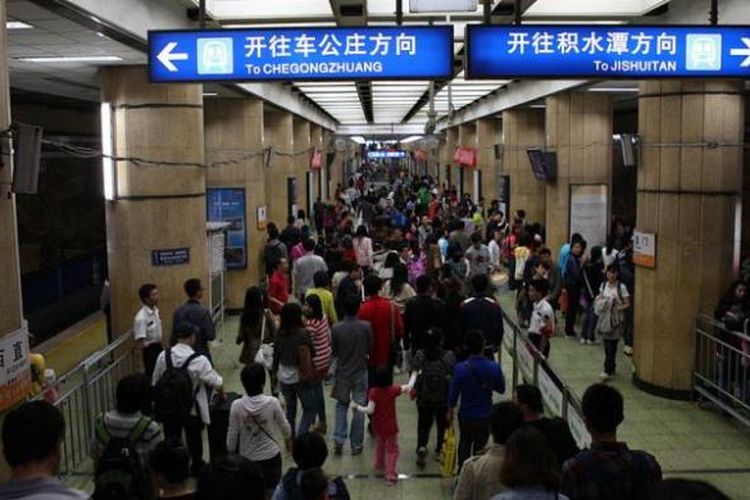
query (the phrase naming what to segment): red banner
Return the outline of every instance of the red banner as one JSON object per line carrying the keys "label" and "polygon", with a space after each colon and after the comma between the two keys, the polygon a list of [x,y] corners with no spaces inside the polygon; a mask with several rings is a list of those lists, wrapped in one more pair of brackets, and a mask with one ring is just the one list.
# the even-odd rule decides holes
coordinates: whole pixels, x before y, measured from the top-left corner
{"label": "red banner", "polygon": [[321,156],[322,156],[320,151],[316,149],[312,149],[314,150],[311,150],[310,161],[310,168],[313,169],[320,169],[322,165]]}
{"label": "red banner", "polygon": [[461,147],[456,149],[453,158],[454,162],[462,166],[467,167],[476,167],[477,165],[476,150],[473,148],[467,148]]}

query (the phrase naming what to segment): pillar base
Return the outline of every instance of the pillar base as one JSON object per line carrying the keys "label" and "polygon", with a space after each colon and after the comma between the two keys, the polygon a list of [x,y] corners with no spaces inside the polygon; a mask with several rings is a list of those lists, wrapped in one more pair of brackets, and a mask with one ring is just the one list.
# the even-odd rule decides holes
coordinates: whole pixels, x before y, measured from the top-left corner
{"label": "pillar base", "polygon": [[634,373],[632,377],[632,381],[635,386],[642,391],[655,396],[667,399],[683,401],[693,401],[693,390],[683,390],[661,387],[642,380]]}

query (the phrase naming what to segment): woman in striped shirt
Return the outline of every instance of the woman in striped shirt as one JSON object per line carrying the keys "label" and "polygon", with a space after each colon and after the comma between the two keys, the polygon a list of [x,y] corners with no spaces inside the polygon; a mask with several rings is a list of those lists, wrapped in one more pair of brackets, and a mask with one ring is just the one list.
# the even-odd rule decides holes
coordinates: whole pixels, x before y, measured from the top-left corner
{"label": "woman in striped shirt", "polygon": [[318,411],[318,425],[314,428],[315,432],[325,434],[327,430],[325,407],[325,401],[323,393],[323,381],[328,374],[331,356],[331,334],[329,322],[323,311],[321,300],[318,295],[308,295],[305,299],[303,310],[305,317],[305,325],[310,335],[315,354],[312,360],[317,373],[317,379],[311,383],[313,387]]}

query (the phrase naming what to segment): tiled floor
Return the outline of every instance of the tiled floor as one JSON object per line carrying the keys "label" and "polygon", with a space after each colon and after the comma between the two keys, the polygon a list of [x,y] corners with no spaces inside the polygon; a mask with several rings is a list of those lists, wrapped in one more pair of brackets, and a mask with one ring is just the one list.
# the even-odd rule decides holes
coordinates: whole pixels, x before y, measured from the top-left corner
{"label": "tiled floor", "polygon": [[[705,480],[716,485],[732,498],[750,498],[750,431],[714,410],[699,408],[695,403],[671,401],[651,396],[635,388],[629,380],[633,365],[621,352],[618,358],[618,376],[611,382],[624,394],[626,419],[619,436],[633,447],[647,450],[656,456],[667,477],[681,477]],[[397,404],[400,429],[400,457],[398,467],[403,479],[394,487],[387,487],[383,479],[373,476],[373,441],[366,437],[365,452],[353,458],[346,447],[343,456],[330,456],[325,467],[327,473],[344,475],[354,499],[410,498],[450,499],[452,481],[441,479],[438,466],[430,456],[424,470],[415,465],[416,429],[416,412],[414,404],[406,397],[401,397]],[[551,364],[579,397],[587,386],[597,380],[603,358],[602,345],[583,346],[559,336],[552,339]],[[237,326],[237,318],[229,318],[223,328],[226,342],[214,345],[214,358],[226,381],[227,390],[241,392],[238,358],[239,350],[233,341]],[[330,429],[333,423],[333,406],[328,398],[326,402]],[[502,301],[512,311],[512,297],[503,294]],[[89,484],[83,477],[72,479],[79,486]],[[291,457],[284,456],[284,469],[292,464]],[[504,366],[507,374],[510,361],[504,356]],[[430,448],[434,446],[434,432]],[[405,382],[403,375],[399,380]]]}

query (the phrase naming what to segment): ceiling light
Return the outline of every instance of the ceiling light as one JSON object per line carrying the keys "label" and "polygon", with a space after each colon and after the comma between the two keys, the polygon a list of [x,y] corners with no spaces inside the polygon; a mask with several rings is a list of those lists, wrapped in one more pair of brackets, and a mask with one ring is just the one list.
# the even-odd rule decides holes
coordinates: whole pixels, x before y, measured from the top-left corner
{"label": "ceiling light", "polygon": [[201,95],[204,97],[213,97],[218,96],[218,93],[216,92],[205,92]]}
{"label": "ceiling light", "polygon": [[638,88],[626,87],[600,87],[596,88],[589,88],[588,91],[593,92],[638,92],[639,90]]}
{"label": "ceiling light", "polygon": [[19,21],[7,21],[6,24],[6,29],[11,30],[16,30],[31,29],[34,27],[33,26],[23,22]]}
{"label": "ceiling light", "polygon": [[546,107],[546,105],[544,104],[533,104],[529,106],[529,108],[540,109],[545,109]]}
{"label": "ceiling light", "polygon": [[406,144],[414,142],[423,138],[420,136],[414,135],[416,136],[411,136],[401,140],[400,143],[402,144]]}
{"label": "ceiling light", "polygon": [[55,56],[51,57],[27,57],[17,58],[16,60],[25,62],[46,63],[58,63],[81,62],[103,62],[122,61],[123,59],[118,56]]}

